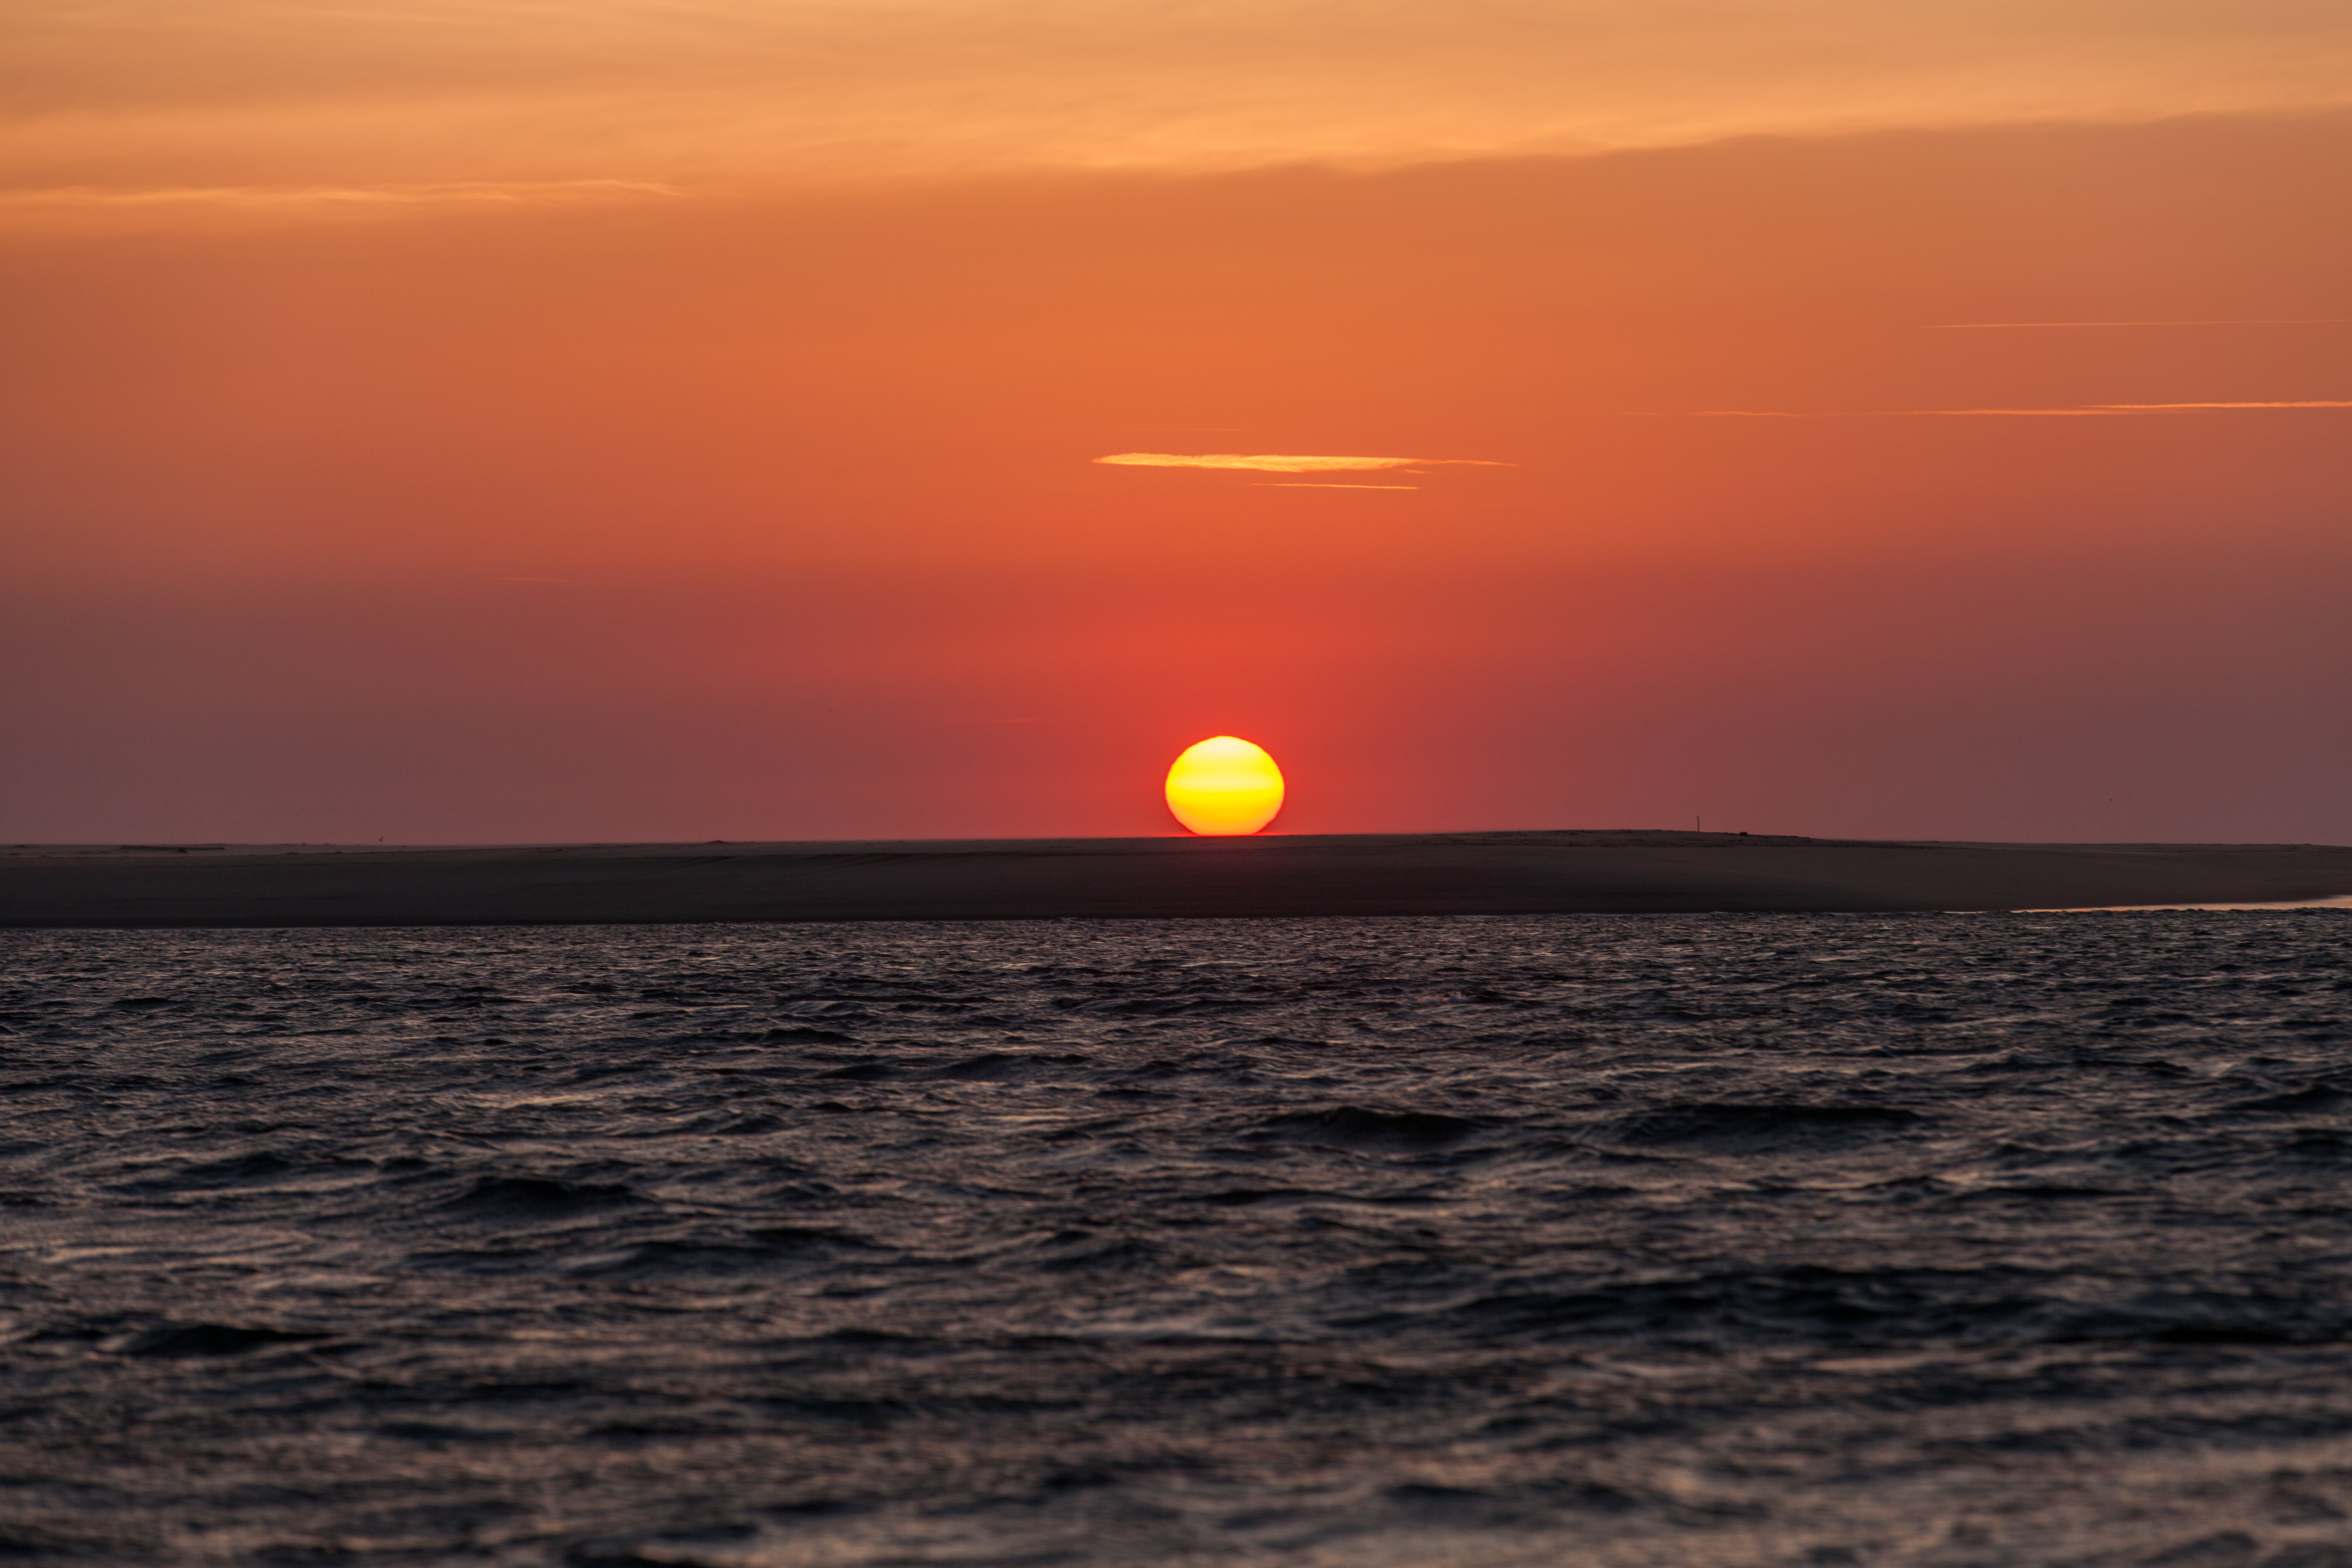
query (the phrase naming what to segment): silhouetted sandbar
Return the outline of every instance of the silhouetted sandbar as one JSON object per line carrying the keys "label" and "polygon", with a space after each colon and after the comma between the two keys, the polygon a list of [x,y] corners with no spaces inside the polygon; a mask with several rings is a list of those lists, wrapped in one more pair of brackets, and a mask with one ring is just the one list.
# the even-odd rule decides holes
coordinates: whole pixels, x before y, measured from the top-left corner
{"label": "silhouetted sandbar", "polygon": [[331,926],[718,922],[1686,913],[1958,911],[2307,901],[2352,894],[2352,847],[2296,845],[2046,845],[1878,841],[1639,831],[1561,831],[1328,836],[446,847],[181,845],[26,846],[0,849],[0,925],[85,927]]}

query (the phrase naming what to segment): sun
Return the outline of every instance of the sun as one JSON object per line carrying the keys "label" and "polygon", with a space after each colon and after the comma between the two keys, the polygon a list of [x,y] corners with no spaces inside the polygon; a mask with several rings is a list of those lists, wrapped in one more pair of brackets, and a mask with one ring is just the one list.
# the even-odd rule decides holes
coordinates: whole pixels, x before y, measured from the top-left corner
{"label": "sun", "polygon": [[1278,767],[1265,748],[1234,736],[1216,736],[1195,744],[1181,754],[1169,769],[1165,785],[1166,804],[1178,821],[1193,832],[1206,836],[1232,836],[1256,833],[1275,818],[1283,806],[1286,786]]}

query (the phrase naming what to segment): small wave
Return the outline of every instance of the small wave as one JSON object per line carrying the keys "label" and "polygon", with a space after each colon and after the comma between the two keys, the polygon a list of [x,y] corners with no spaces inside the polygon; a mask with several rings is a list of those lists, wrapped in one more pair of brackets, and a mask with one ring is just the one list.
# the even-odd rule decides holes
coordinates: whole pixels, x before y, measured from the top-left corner
{"label": "small wave", "polygon": [[314,1343],[333,1337],[322,1332],[284,1330],[273,1327],[200,1322],[161,1324],[131,1335],[109,1346],[118,1354],[132,1356],[163,1358],[238,1355],[269,1346]]}
{"label": "small wave", "polygon": [[1871,1105],[1766,1103],[1693,1103],[1662,1107],[1614,1119],[1604,1131],[1612,1141],[1635,1146],[1704,1147],[1718,1152],[1757,1153],[1791,1149],[1843,1147],[1917,1129],[1928,1122],[1921,1113],[1904,1108]]}
{"label": "small wave", "polygon": [[1460,1141],[1477,1130],[1474,1121],[1444,1113],[1422,1112],[1382,1112],[1352,1105],[1341,1105],[1328,1110],[1282,1113],[1265,1119],[1260,1125],[1264,1133],[1287,1141],[1356,1148],[1433,1148]]}
{"label": "small wave", "polygon": [[618,1209],[645,1205],[650,1201],[625,1185],[588,1183],[538,1176],[496,1176],[478,1178],[465,1192],[446,1201],[444,1208],[479,1220],[527,1223],[561,1220],[607,1213]]}
{"label": "small wave", "polygon": [[779,1226],[736,1236],[658,1239],[639,1243],[621,1252],[575,1264],[575,1273],[627,1281],[688,1280],[771,1274],[786,1270],[804,1271],[851,1253],[872,1251],[870,1245],[858,1238],[828,1231]]}

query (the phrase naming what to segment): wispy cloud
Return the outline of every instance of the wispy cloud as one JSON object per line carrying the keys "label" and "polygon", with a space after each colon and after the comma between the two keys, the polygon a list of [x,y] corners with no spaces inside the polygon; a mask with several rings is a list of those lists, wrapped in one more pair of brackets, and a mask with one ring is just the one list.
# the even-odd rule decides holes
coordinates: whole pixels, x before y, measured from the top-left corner
{"label": "wispy cloud", "polygon": [[1297,482],[1268,482],[1259,484],[1252,487],[1313,488],[1333,488],[1356,490],[1417,491],[1421,486],[1335,483]]}
{"label": "wispy cloud", "polygon": [[1025,0],[1018,5],[971,0],[388,0],[377,5],[211,0],[202,5],[23,4],[9,8],[0,83],[12,113],[0,168],[98,171],[140,157],[228,172],[224,183],[336,178],[335,169],[390,168],[424,180],[496,167],[518,174],[607,173],[725,181],[1054,166],[1202,169],[1323,162],[1358,166],[1918,127],[2079,121],[2131,123],[2187,113],[2289,112],[2352,101],[2352,10],[2323,0],[2247,0],[2238,5],[1951,0],[1929,7],[1865,0],[1685,0],[1665,6],[1599,0],[1469,0],[1455,5],[1363,5],[1358,0]]}
{"label": "wispy cloud", "polygon": [[2301,401],[2240,402],[2207,402],[2096,405],[2103,410],[2122,413],[2159,412],[2189,410],[2345,409],[2352,409],[2352,400],[2305,400]]}
{"label": "wispy cloud", "polygon": [[1717,418],[1801,419],[2025,417],[2121,417],[2147,413],[2206,411],[2324,410],[2352,409],[2352,400],[2304,400],[2296,401],[2228,401],[2085,405],[2073,407],[1934,409],[1805,412],[1758,410],[1696,410],[1690,417]]}
{"label": "wispy cloud", "polygon": [[2105,417],[2118,414],[2125,411],[2101,407],[2077,407],[2074,408],[1991,408],[1939,410],[1928,409],[1865,411],[1837,411],[1710,410],[1695,411],[1689,417],[1789,420],[1955,417]]}
{"label": "wispy cloud", "polygon": [[1297,473],[1383,470],[1444,465],[1511,466],[1516,465],[1480,460],[1376,456],[1220,454],[1189,455],[1129,453],[1100,456],[1092,461],[1102,465]]}
{"label": "wispy cloud", "polygon": [[2283,319],[2214,319],[1970,322],[1929,324],[1927,330],[1973,330],[2053,329],[2095,329],[2352,324],[2352,317],[2341,318]]}
{"label": "wispy cloud", "polygon": [[199,208],[247,211],[394,208],[405,209],[439,205],[508,205],[677,195],[676,189],[656,183],[604,179],[579,179],[530,182],[453,182],[354,186],[184,186],[129,189],[87,186],[0,190],[0,213],[134,212],[143,210]]}

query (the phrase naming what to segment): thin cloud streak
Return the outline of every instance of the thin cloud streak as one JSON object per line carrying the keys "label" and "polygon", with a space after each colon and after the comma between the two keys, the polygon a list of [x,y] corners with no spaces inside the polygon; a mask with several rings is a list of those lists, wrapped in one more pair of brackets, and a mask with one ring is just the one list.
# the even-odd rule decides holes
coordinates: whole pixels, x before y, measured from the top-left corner
{"label": "thin cloud streak", "polygon": [[1304,482],[1271,482],[1257,484],[1255,487],[1310,488],[1333,488],[1355,490],[1418,491],[1420,486]]}
{"label": "thin cloud streak", "polygon": [[1091,461],[1098,465],[1294,473],[1385,470],[1442,465],[1516,466],[1512,464],[1478,460],[1374,456],[1219,454],[1192,455],[1127,453],[1097,457]]}
{"label": "thin cloud streak", "polygon": [[2305,400],[2293,401],[2193,402],[2154,403],[2126,403],[2056,408],[1999,408],[1800,412],[1784,411],[1724,410],[1696,411],[1683,417],[1780,419],[1961,418],[1975,417],[2121,417],[2143,413],[2210,411],[2352,410],[2352,400]]}
{"label": "thin cloud streak", "polygon": [[122,190],[86,186],[0,191],[0,204],[10,206],[131,207],[175,204],[269,206],[310,204],[515,203],[540,199],[592,196],[678,195],[677,189],[655,183],[596,179],[537,182],[467,182],[351,187],[194,186]]}
{"label": "thin cloud streak", "polygon": [[1819,419],[1927,418],[1958,417],[2112,417],[2121,415],[2123,410],[2102,407],[2071,408],[2000,408],[1932,410],[1828,411],[1810,412],[1730,410],[1696,411],[1686,417],[1798,420]]}
{"label": "thin cloud streak", "polygon": [[656,183],[606,178],[529,182],[472,182],[342,186],[187,186],[126,189],[84,186],[0,190],[0,225],[22,227],[166,224],[194,219],[275,221],[404,216],[441,210],[554,207],[681,197],[684,192]]}
{"label": "thin cloud streak", "polygon": [[2302,401],[2246,402],[2209,402],[2096,405],[2102,408],[2120,412],[2159,412],[2190,410],[2347,409],[2352,409],[2352,400],[2305,400]]}
{"label": "thin cloud streak", "polygon": [[1975,322],[1929,324],[1926,329],[1945,330],[2210,327],[2228,326],[2352,324],[2352,317],[2341,318],[2279,319],[2212,319],[2115,320]]}

